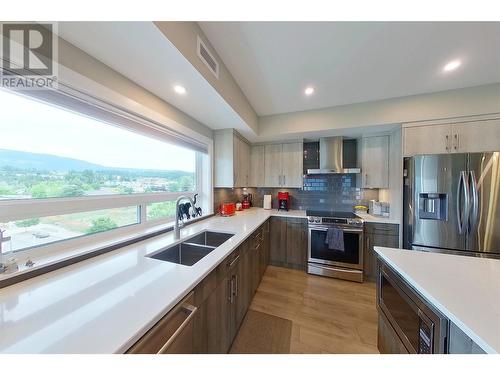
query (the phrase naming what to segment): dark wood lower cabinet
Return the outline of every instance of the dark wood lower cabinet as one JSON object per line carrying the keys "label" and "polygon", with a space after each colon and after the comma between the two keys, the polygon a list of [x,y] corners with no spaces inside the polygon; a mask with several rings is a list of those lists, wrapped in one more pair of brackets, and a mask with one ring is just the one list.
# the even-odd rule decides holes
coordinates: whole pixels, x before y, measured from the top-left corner
{"label": "dark wood lower cabinet", "polygon": [[175,335],[175,340],[171,340],[165,353],[227,353],[234,339],[248,309],[270,259],[270,224],[269,220],[260,227],[254,233],[227,257],[222,261],[220,265],[201,281],[189,295],[189,301],[177,306],[170,312],[129,350],[130,353],[157,353],[171,337]]}
{"label": "dark wood lower cabinet", "polygon": [[262,251],[261,249],[260,256],[260,280],[264,274],[268,264],[269,264],[270,252],[270,220],[268,220],[263,226]]}
{"label": "dark wood lower cabinet", "polygon": [[242,284],[244,280],[241,279],[241,269],[240,265],[241,261],[241,251],[240,254],[231,265],[229,272],[229,320],[228,318],[229,327],[227,340],[228,344],[222,352],[225,353],[229,350],[231,344],[238,330],[241,321],[244,315],[242,316],[240,307],[243,303],[242,298],[241,300],[243,286]]}
{"label": "dark wood lower cabinet", "polygon": [[230,276],[228,273],[218,285],[216,289],[209,297],[205,303],[205,311],[207,324],[205,332],[196,331],[195,334],[201,337],[206,335],[207,346],[206,353],[226,353],[231,345],[230,336],[230,316],[231,312],[230,297]]}
{"label": "dark wood lower cabinet", "polygon": [[286,261],[286,231],[287,227],[286,218],[276,217],[270,217],[270,263],[276,265],[283,265]]}
{"label": "dark wood lower cabinet", "polygon": [[399,248],[399,224],[373,223],[364,223],[364,237],[363,260],[363,277],[365,281],[375,281],[377,274],[377,256],[374,250],[374,246],[391,247]]}
{"label": "dark wood lower cabinet", "polygon": [[305,269],[307,262],[307,220],[302,218],[280,217],[272,217],[270,229],[270,264],[285,267],[299,269]]}
{"label": "dark wood lower cabinet", "polygon": [[195,339],[194,322],[198,315],[198,308],[193,305],[194,301],[194,294],[192,291],[184,300],[177,305],[126,352],[130,354],[188,354],[196,351],[195,344]]}
{"label": "dark wood lower cabinet", "polygon": [[261,271],[262,269],[261,261],[265,250],[264,245],[264,226],[261,226],[253,235],[253,242],[252,240],[250,251],[252,251],[251,259],[252,268],[251,266],[252,280],[252,296],[254,295],[260,283],[262,275]]}
{"label": "dark wood lower cabinet", "polygon": [[286,239],[286,263],[289,267],[299,269],[305,269],[307,261],[307,222],[303,219],[287,218]]}
{"label": "dark wood lower cabinet", "polygon": [[247,241],[241,245],[240,260],[238,266],[237,294],[235,301],[236,305],[236,321],[238,326],[240,325],[248,309],[253,295],[252,291],[253,287],[253,282],[249,282],[252,278],[252,253],[249,245],[249,241]]}

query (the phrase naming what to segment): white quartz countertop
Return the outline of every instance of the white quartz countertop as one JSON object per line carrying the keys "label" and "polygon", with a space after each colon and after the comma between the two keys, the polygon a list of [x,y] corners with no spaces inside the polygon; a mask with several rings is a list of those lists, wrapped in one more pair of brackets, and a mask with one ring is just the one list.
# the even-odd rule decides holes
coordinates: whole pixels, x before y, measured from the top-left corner
{"label": "white quartz countertop", "polygon": [[373,223],[383,223],[394,224],[398,224],[400,223],[398,219],[396,219],[388,217],[378,216],[367,214],[356,213],[356,215],[360,217],[364,222]]}
{"label": "white quartz countertop", "polygon": [[272,216],[288,217],[307,218],[306,211],[304,210],[291,210],[285,211],[274,209],[270,209],[272,210],[265,210],[271,213],[269,214]]}
{"label": "white quartz countertop", "polygon": [[487,353],[500,353],[500,260],[406,250],[378,247],[374,249],[382,259],[394,269],[416,290],[454,323]]}
{"label": "white quartz countertop", "polygon": [[174,243],[173,232],[157,236],[34,278],[0,289],[0,353],[117,353],[124,352],[185,296],[228,255],[270,216],[306,217],[304,211],[282,211],[254,208],[237,213],[231,217],[216,216],[188,226],[181,230],[181,240],[207,229],[235,234],[232,238],[190,267],[153,259],[144,256]]}
{"label": "white quartz countertop", "polygon": [[[400,220],[393,218],[389,217],[377,216],[368,214],[364,214],[356,213],[357,216],[361,218],[364,222],[373,223],[400,224]],[[307,218],[306,210],[279,211],[275,209],[272,209],[272,215],[275,216],[299,217]]]}

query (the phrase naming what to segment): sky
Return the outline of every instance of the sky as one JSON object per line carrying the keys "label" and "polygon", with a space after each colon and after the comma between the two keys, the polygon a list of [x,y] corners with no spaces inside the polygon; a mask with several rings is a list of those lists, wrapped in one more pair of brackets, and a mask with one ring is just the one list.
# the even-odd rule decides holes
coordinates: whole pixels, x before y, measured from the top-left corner
{"label": "sky", "polygon": [[108,167],[133,168],[146,169],[195,171],[195,152],[123,129],[62,109],[8,92],[0,89],[0,148],[21,151],[47,154],[78,159]]}

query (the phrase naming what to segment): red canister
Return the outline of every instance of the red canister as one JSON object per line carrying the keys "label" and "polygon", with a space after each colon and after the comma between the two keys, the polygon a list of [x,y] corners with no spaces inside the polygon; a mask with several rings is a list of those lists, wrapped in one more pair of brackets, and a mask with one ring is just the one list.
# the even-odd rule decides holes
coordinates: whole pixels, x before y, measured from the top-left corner
{"label": "red canister", "polygon": [[220,206],[220,212],[221,216],[229,216],[234,215],[236,210],[235,203],[222,203]]}

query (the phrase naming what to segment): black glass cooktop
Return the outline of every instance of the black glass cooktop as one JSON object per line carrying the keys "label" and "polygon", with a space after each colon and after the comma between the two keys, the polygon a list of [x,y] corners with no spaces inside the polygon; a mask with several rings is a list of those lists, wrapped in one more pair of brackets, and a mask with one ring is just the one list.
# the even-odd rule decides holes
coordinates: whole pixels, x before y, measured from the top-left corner
{"label": "black glass cooktop", "polygon": [[327,210],[306,210],[306,214],[307,216],[311,216],[329,218],[343,218],[350,219],[357,218],[357,217],[354,213],[350,212],[333,211]]}

